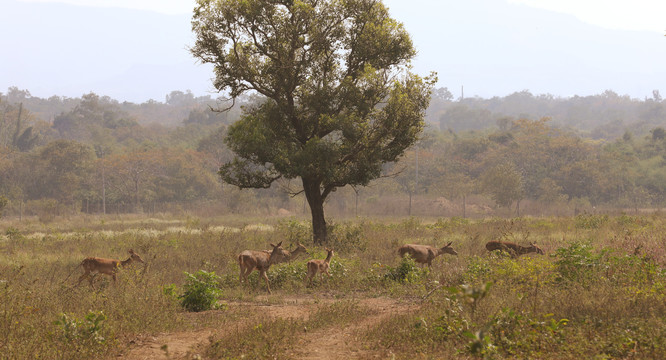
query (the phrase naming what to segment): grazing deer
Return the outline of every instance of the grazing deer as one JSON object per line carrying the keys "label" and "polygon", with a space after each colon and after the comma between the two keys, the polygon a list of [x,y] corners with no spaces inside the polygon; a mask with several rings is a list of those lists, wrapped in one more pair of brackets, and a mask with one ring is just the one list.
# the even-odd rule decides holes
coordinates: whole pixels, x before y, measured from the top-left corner
{"label": "grazing deer", "polygon": [[486,248],[488,251],[501,250],[508,252],[513,259],[521,255],[529,253],[535,253],[543,255],[544,254],[543,250],[538,247],[535,243],[532,243],[528,246],[522,246],[515,243],[502,241],[490,241],[486,244]]}
{"label": "grazing deer", "polygon": [[327,256],[325,260],[318,259],[314,259],[307,262],[308,281],[311,286],[312,280],[317,273],[320,273],[320,276],[323,280],[323,273],[326,273],[329,277],[332,276],[329,272],[331,258],[332,258],[335,252],[331,249],[326,248],[327,252]]}
{"label": "grazing deer", "polygon": [[270,244],[273,249],[270,251],[262,251],[246,250],[240,253],[238,257],[238,260],[240,268],[240,282],[243,283],[243,281],[247,282],[247,278],[251,272],[257,269],[260,273],[260,277],[264,278],[267,286],[267,290],[270,295],[271,292],[269,282],[266,272],[271,265],[283,261],[288,256],[288,252],[281,247],[282,241],[276,245]]}
{"label": "grazing deer", "polygon": [[125,267],[136,261],[141,263],[145,263],[143,259],[131,249],[129,251],[130,257],[124,261],[119,260],[93,257],[88,257],[81,262],[79,266],[82,266],[85,272],[79,279],[76,285],[77,287],[81,281],[87,277],[89,280],[90,285],[94,290],[93,278],[92,274],[96,273],[100,273],[111,276],[114,282],[116,281],[116,273],[121,267]]}
{"label": "grazing deer", "polygon": [[302,253],[308,254],[308,251],[306,247],[299,242],[298,241],[296,249],[292,250],[294,251],[285,250],[286,256],[283,260],[284,261],[291,261],[295,258]]}
{"label": "grazing deer", "polygon": [[449,242],[447,245],[441,248],[436,248],[431,246],[423,245],[412,244],[408,244],[401,246],[398,250],[398,254],[403,257],[408,254],[418,263],[422,264],[426,264],[431,268],[431,263],[434,258],[445,253],[453,255],[459,255],[451,246],[452,242]]}

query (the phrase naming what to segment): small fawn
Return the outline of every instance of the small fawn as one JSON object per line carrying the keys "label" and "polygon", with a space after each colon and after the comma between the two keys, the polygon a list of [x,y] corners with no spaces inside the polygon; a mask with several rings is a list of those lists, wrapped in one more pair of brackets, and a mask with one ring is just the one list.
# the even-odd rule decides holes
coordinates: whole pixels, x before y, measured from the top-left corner
{"label": "small fawn", "polygon": [[335,252],[331,249],[326,248],[327,252],[327,256],[325,260],[315,259],[311,260],[307,262],[308,277],[308,281],[310,286],[315,275],[319,272],[322,279],[325,272],[330,278],[331,274],[329,272],[331,258],[332,258]]}
{"label": "small fawn", "polygon": [[143,259],[131,249],[129,251],[130,257],[125,260],[107,259],[105,258],[89,257],[85,259],[78,265],[84,268],[84,274],[79,278],[76,287],[80,284],[82,280],[88,278],[91,287],[94,289],[93,278],[94,274],[99,273],[111,276],[114,282],[116,281],[116,274],[118,270],[132,264],[134,261],[142,263],[146,263]]}

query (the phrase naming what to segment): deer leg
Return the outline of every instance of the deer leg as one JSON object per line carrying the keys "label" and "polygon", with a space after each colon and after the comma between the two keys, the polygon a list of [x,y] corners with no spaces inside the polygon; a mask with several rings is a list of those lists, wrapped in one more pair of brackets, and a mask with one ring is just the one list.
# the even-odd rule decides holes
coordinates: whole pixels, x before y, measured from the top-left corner
{"label": "deer leg", "polygon": [[76,285],[74,286],[79,286],[82,280],[86,278],[89,274],[89,272],[86,272],[80,276]]}
{"label": "deer leg", "polygon": [[508,251],[512,259],[514,259],[518,257],[518,253],[513,249],[509,248]]}
{"label": "deer leg", "polygon": [[305,281],[308,287],[309,286],[311,285],[312,278],[310,273],[308,271],[307,277],[306,275]]}
{"label": "deer leg", "polygon": [[265,270],[262,270],[260,276],[262,276],[265,280],[266,284],[268,293],[270,294],[272,293],[270,289],[269,282],[267,275]]}
{"label": "deer leg", "polygon": [[240,268],[240,272],[239,279],[240,283],[247,282],[248,271],[247,270],[245,267],[241,266]]}
{"label": "deer leg", "polygon": [[247,284],[249,281],[249,275],[256,269],[254,268],[247,267],[245,270],[244,275],[244,280]]}

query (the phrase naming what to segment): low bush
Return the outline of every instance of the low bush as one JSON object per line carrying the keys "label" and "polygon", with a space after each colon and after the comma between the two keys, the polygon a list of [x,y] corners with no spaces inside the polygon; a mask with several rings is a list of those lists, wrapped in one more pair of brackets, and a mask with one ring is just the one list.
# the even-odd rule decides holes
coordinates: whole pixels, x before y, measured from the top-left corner
{"label": "low bush", "polygon": [[217,308],[217,302],[222,293],[218,283],[219,277],[213,272],[209,272],[200,270],[193,274],[185,272],[187,277],[184,286],[183,284],[184,293],[180,295],[182,307],[189,311],[198,312]]}

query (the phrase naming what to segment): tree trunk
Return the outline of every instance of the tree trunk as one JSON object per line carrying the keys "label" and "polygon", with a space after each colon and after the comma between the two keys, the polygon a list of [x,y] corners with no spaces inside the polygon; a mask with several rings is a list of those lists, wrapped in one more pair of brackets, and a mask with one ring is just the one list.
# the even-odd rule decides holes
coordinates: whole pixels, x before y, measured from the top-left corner
{"label": "tree trunk", "polygon": [[520,200],[517,200],[516,211],[517,217],[520,217]]}
{"label": "tree trunk", "polygon": [[411,216],[412,214],[412,194],[413,193],[409,192],[409,203],[408,212],[408,216]]}
{"label": "tree trunk", "polygon": [[321,191],[320,182],[306,179],[303,179],[303,186],[307,201],[310,207],[312,217],[313,239],[315,244],[320,245],[327,243],[327,231],[323,208],[324,198]]}
{"label": "tree trunk", "polygon": [[354,188],[355,194],[355,217],[358,217],[358,191],[355,189]]}
{"label": "tree trunk", "polygon": [[140,205],[139,200],[139,184],[138,180],[135,180],[134,183],[134,203],[133,205],[135,214],[136,213],[140,213],[143,212],[139,210]]}
{"label": "tree trunk", "polygon": [[463,201],[463,218],[466,218],[466,195],[464,194],[462,195]]}
{"label": "tree trunk", "polygon": [[103,163],[102,168],[102,212],[105,216],[106,214],[106,190],[105,171],[105,167]]}

